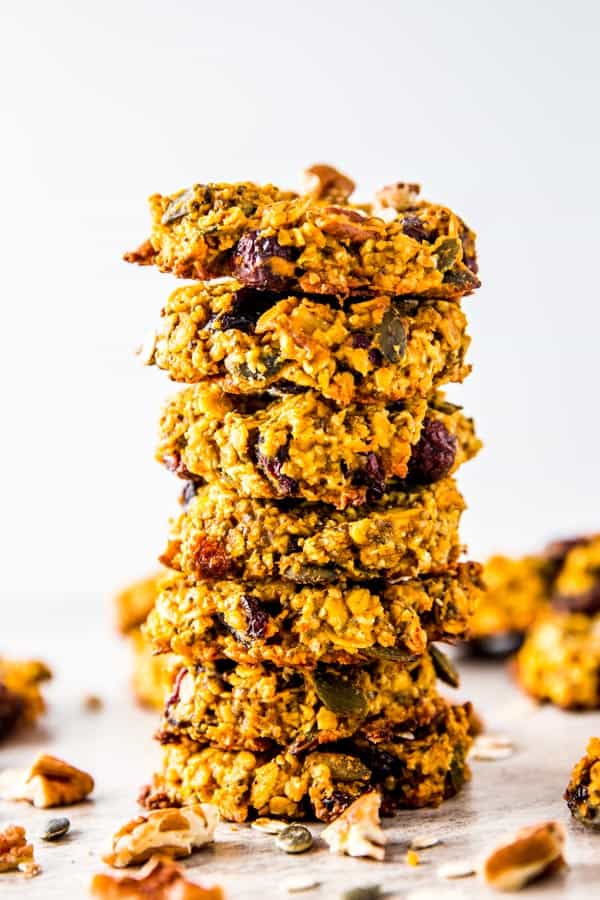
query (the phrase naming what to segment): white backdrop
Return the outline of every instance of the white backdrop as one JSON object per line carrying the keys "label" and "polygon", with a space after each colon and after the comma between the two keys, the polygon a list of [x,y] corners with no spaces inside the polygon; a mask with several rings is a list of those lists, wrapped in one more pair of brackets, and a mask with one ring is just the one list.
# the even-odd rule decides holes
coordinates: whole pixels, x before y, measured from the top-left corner
{"label": "white backdrop", "polygon": [[152,459],[159,400],[173,388],[162,375],[141,367],[131,351],[155,322],[159,307],[175,284],[169,276],[121,264],[121,252],[137,245],[149,230],[145,197],[156,189],[167,193],[193,181],[255,179],[295,186],[303,165],[317,160],[335,163],[357,179],[364,194],[395,179],[421,181],[426,197],[454,206],[479,232],[483,289],[467,301],[472,322],[474,374],[466,386],[451,391],[477,419],[488,449],[460,475],[470,506],[463,528],[474,555],[534,548],[548,537],[600,526],[597,466],[600,432],[596,385],[600,335],[598,55],[600,8],[593,0],[408,2],[180,2],[55,2],[3,3],[0,56],[2,87],[2,319],[2,453],[0,475],[3,581],[7,591],[104,591],[150,568],[163,542],[178,486]]}

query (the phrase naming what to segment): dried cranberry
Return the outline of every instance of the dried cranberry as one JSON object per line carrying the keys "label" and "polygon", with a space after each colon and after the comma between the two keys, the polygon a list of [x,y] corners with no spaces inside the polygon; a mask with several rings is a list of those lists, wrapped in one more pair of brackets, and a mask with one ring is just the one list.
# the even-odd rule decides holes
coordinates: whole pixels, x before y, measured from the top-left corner
{"label": "dried cranberry", "polygon": [[182,479],[189,480],[195,480],[193,475],[187,468],[183,462],[179,452],[176,451],[172,454],[168,454],[163,457],[163,463],[167,469]]}
{"label": "dried cranberry", "polygon": [[241,599],[241,606],[246,616],[247,628],[247,635],[254,639],[259,639],[264,637],[267,627],[269,621],[269,617],[257,599],[248,595],[243,595]]}
{"label": "dried cranberry", "polygon": [[8,689],[4,684],[0,682],[0,738],[7,736],[12,730],[16,724],[23,710],[23,701],[19,696]]}
{"label": "dried cranberry", "polygon": [[451,469],[455,461],[457,449],[457,438],[447,430],[444,424],[439,420],[431,418],[426,418],[423,424],[419,441],[413,448],[409,462],[407,480],[414,483],[423,484],[429,484],[437,481],[444,477]]}
{"label": "dried cranberry", "polygon": [[179,701],[181,684],[184,678],[187,676],[188,672],[187,668],[183,667],[178,672],[174,682],[172,691],[165,704],[165,714],[169,711],[170,707],[177,704]]}
{"label": "dried cranberry", "polygon": [[421,220],[416,215],[408,214],[403,217],[402,226],[402,230],[405,235],[421,242],[427,240],[429,236]]}
{"label": "dried cranberry", "polygon": [[296,384],[286,379],[280,379],[271,385],[270,390],[275,393],[288,394],[293,394],[295,395],[304,393],[307,390],[304,386]]}
{"label": "dried cranberry", "polygon": [[382,781],[391,776],[398,775],[402,767],[398,759],[386,751],[378,748],[375,744],[368,742],[365,746],[360,748],[360,759],[372,772],[373,779],[376,781]]}
{"label": "dried cranberry", "polygon": [[225,548],[219,541],[202,536],[197,539],[191,555],[191,562],[196,573],[202,578],[222,578],[232,575],[235,571],[235,565],[233,561],[228,555]]}
{"label": "dried cranberry", "polygon": [[367,486],[371,499],[377,499],[382,495],[385,489],[386,481],[385,472],[380,458],[375,452],[368,452],[366,456],[364,467],[356,472],[353,480],[355,484]]}
{"label": "dried cranberry", "polygon": [[579,594],[568,595],[560,594],[553,595],[552,604],[555,610],[574,613],[582,613],[588,615],[593,615],[600,612],[600,580],[588,590]]}
{"label": "dried cranberry", "polygon": [[285,496],[289,496],[298,492],[298,482],[293,478],[281,472],[282,467],[289,456],[289,442],[279,448],[274,457],[265,456],[259,448],[259,440],[256,445],[255,454],[256,462],[259,467],[277,481],[277,483],[280,493]]}
{"label": "dried cranberry", "polygon": [[586,545],[589,541],[589,537],[584,535],[573,538],[556,540],[547,545],[544,551],[544,557],[551,563],[560,568],[563,564],[570,551],[580,546]]}
{"label": "dried cranberry", "polygon": [[374,367],[381,367],[383,363],[383,356],[381,352],[378,348],[370,348],[368,354],[369,360]]}
{"label": "dried cranberry", "polygon": [[371,343],[371,337],[367,334],[363,332],[356,332],[352,334],[352,347],[355,348],[367,349]]}
{"label": "dried cranberry", "polygon": [[232,308],[229,312],[223,314],[212,323],[212,327],[217,330],[224,331],[235,329],[248,334],[253,334],[259,319],[266,310],[277,302],[278,298],[266,292],[260,292],[250,289],[242,289],[236,293]]}
{"label": "dried cranberry", "polygon": [[569,808],[573,812],[578,812],[577,808],[579,805],[587,802],[589,798],[589,786],[580,782],[574,789],[567,788],[565,795],[565,799]]}
{"label": "dried cranberry", "polygon": [[262,237],[255,231],[250,231],[242,236],[234,250],[233,265],[234,274],[245,284],[256,289],[279,291],[284,290],[289,283],[289,279],[275,272],[269,262],[275,258],[293,261],[296,255],[294,248],[280,245],[275,236],[266,236]]}
{"label": "dried cranberry", "polygon": [[[183,739],[182,735],[173,731],[169,731],[168,729],[160,729],[154,733],[154,739],[161,745],[176,745],[181,743]],[[187,724],[177,721],[169,721],[170,725],[175,728],[180,728]]]}

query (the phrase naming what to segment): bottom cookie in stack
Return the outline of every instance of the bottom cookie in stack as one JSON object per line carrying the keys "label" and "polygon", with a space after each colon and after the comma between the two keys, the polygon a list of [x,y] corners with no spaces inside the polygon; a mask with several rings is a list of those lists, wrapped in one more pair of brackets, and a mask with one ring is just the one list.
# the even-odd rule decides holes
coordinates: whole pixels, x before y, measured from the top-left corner
{"label": "bottom cookie in stack", "polygon": [[471,705],[455,706],[437,697],[428,720],[409,728],[409,723],[397,726],[388,725],[385,730],[374,735],[361,730],[351,737],[302,750],[294,746],[274,747],[267,751],[229,750],[199,744],[184,738],[163,748],[163,768],[143,797],[144,806],[151,807],[206,802],[216,803],[223,818],[238,822],[266,815],[287,818],[314,818],[324,821],[333,820],[358,796],[374,788],[381,792],[383,811],[390,813],[396,809],[436,806],[457,793],[469,775],[466,759],[471,743]]}

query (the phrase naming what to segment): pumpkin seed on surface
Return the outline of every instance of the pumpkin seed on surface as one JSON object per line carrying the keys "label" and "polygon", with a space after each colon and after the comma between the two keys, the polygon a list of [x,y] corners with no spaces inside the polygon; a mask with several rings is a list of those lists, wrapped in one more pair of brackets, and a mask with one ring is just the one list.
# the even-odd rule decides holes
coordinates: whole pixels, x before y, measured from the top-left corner
{"label": "pumpkin seed on surface", "polygon": [[45,830],[41,836],[43,840],[50,841],[59,840],[67,834],[70,828],[70,820],[65,817],[59,817],[48,820]]}
{"label": "pumpkin seed on surface", "polygon": [[303,825],[294,824],[286,826],[276,837],[275,842],[277,847],[287,853],[301,853],[307,851],[312,845],[313,841],[311,832]]}

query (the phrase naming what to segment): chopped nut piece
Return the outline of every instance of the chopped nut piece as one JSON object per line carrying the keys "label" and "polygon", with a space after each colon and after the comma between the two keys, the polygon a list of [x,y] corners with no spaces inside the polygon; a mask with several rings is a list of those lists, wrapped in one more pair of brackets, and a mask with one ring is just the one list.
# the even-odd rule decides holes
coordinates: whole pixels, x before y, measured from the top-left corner
{"label": "chopped nut piece", "polygon": [[103,900],[224,900],[223,890],[217,886],[207,888],[187,880],[182,869],[170,859],[158,857],[152,858],[136,875],[119,878],[109,874],[97,874],[93,879],[90,886],[92,895]]}
{"label": "chopped nut piece", "polygon": [[331,166],[324,164],[314,164],[305,170],[303,182],[304,192],[316,200],[329,200],[335,203],[345,203],[353,192],[356,184],[349,178]]}
{"label": "chopped nut piece", "polygon": [[218,813],[216,807],[210,804],[199,804],[194,806],[156,810],[145,816],[139,816],[129,822],[116,832],[112,839],[112,851],[103,857],[104,861],[113,866],[120,867],[139,864],[146,861],[154,854],[159,852],[173,858],[189,856],[193,850],[213,841],[215,828],[218,821]]}
{"label": "chopped nut piece", "polygon": [[158,337],[155,330],[147,335],[142,344],[135,351],[143,365],[148,366],[152,365],[154,361],[154,356],[157,344]]}
{"label": "chopped nut piece", "polygon": [[332,853],[341,853],[357,857],[367,856],[380,861],[384,860],[386,837],[380,826],[379,809],[381,802],[381,795],[375,791],[363,795],[356,800],[334,821],[322,832],[321,836],[328,844]]}
{"label": "chopped nut piece", "polygon": [[520,829],[512,839],[500,845],[486,857],[483,867],[483,875],[488,884],[500,891],[520,890],[532,881],[558,871],[564,864],[563,853],[566,835],[564,826],[555,820]]}
{"label": "chopped nut piece", "polygon": [[89,795],[94,787],[94,780],[89,774],[53,756],[44,753],[38,757],[29,770],[8,769],[0,774],[0,799],[25,800],[40,808],[69,805],[79,802]]}
{"label": "chopped nut piece", "polygon": [[398,182],[387,186],[376,192],[375,196],[377,205],[383,208],[390,208],[400,212],[414,207],[418,202],[418,196],[420,192],[420,185],[415,183],[410,183]]}
{"label": "chopped nut piece", "polygon": [[21,871],[30,877],[38,873],[40,869],[34,860],[34,850],[33,845],[27,843],[26,833],[24,827],[13,825],[9,825],[0,832],[0,872]]}

